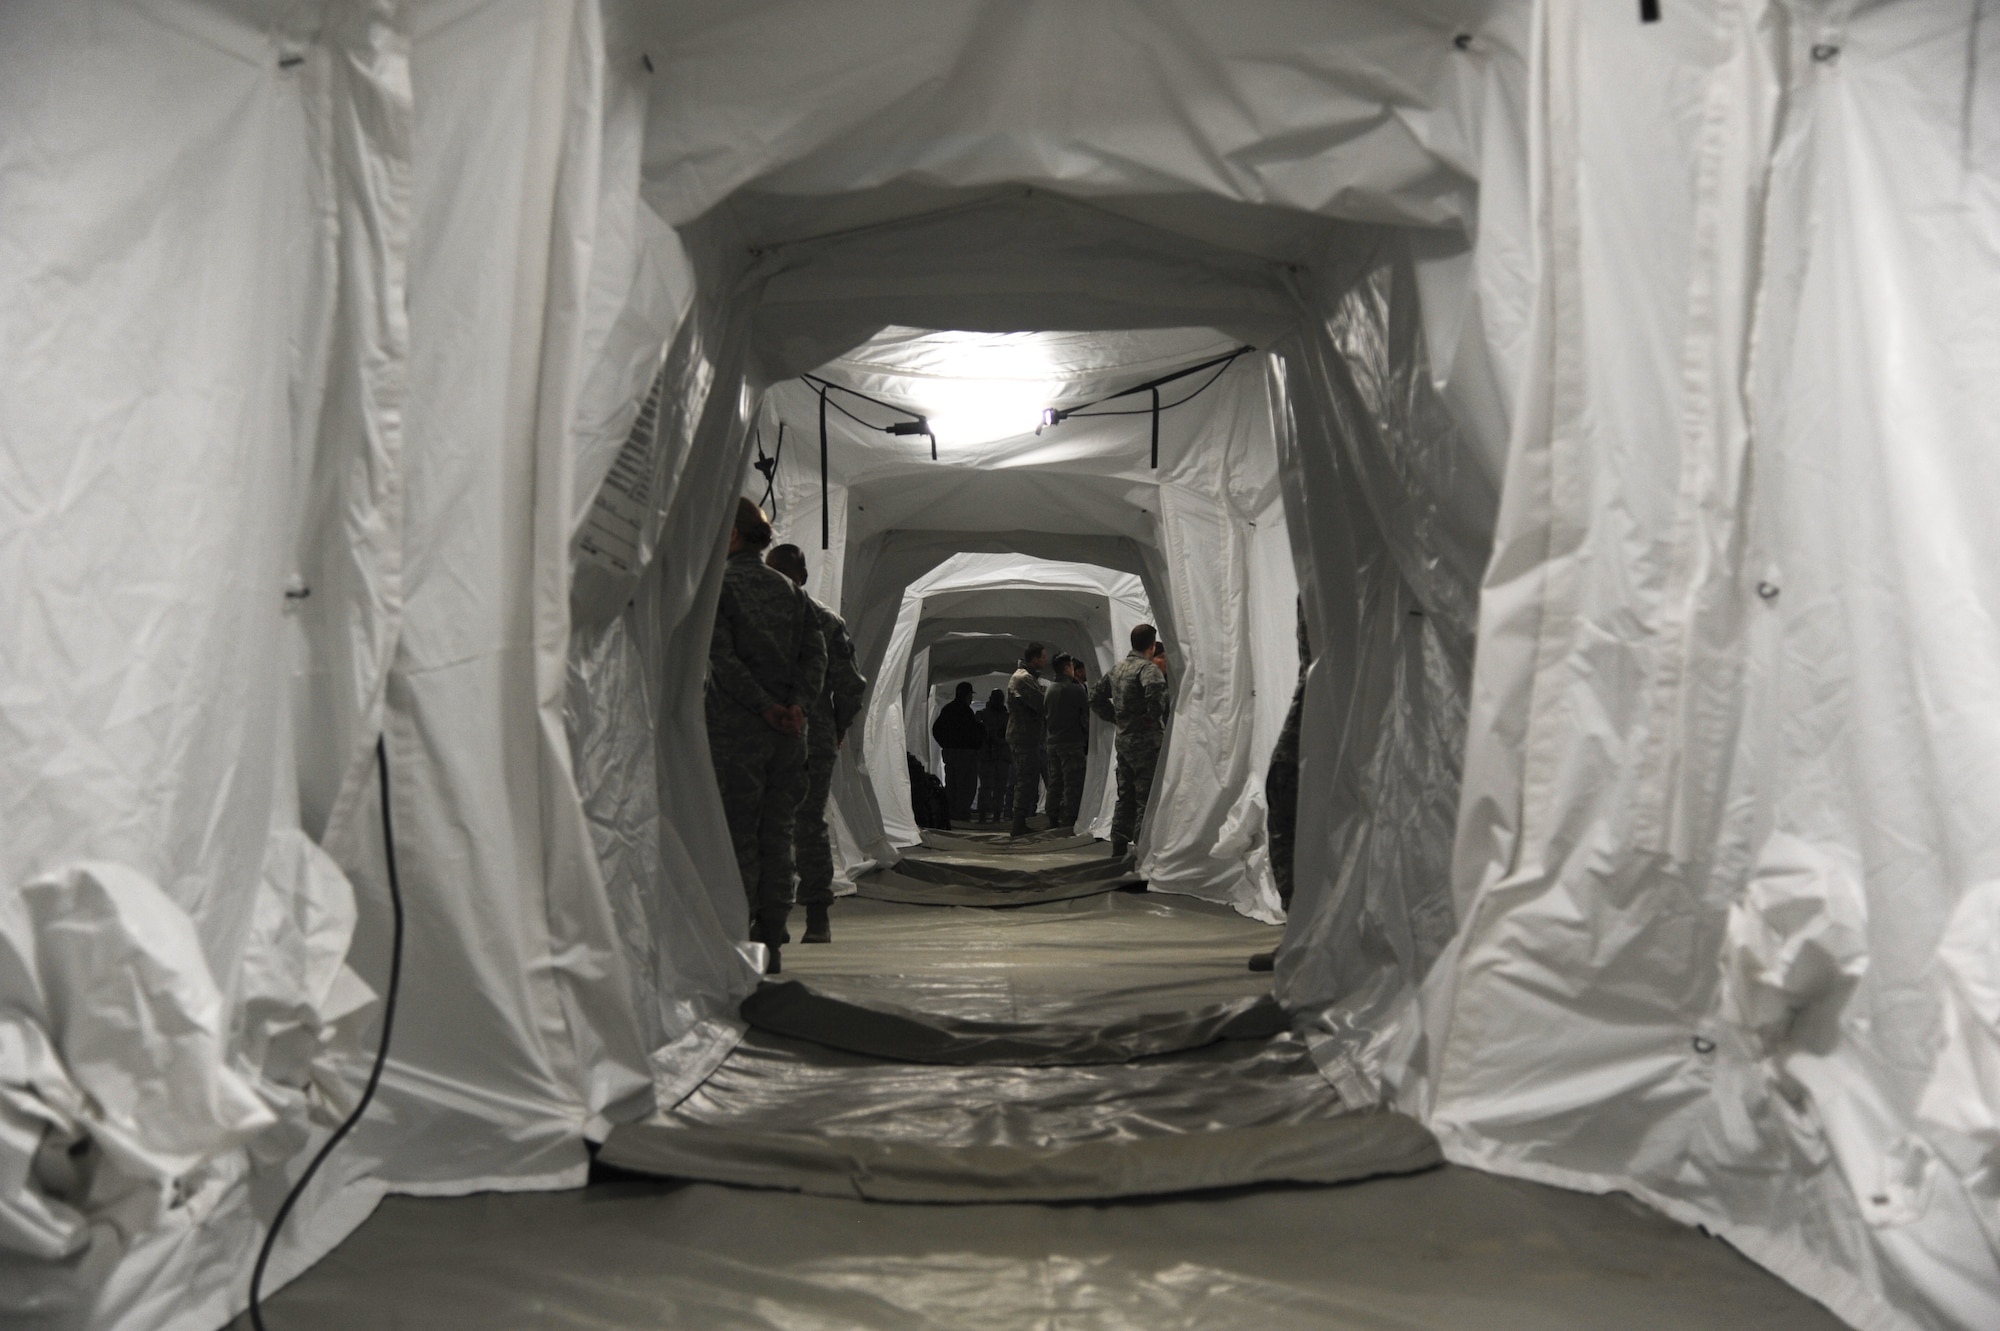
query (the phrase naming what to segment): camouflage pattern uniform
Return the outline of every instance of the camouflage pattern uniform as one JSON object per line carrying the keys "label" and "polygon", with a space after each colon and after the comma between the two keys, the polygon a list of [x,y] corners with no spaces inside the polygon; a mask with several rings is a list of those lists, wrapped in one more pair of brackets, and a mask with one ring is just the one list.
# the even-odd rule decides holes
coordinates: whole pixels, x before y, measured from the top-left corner
{"label": "camouflage pattern uniform", "polygon": [[1013,819],[1017,826],[1036,811],[1042,773],[1041,751],[1045,738],[1046,702],[1045,686],[1038,673],[1023,663],[1012,676],[1007,687],[1008,716],[1007,741],[1014,767]]}
{"label": "camouflage pattern uniform", "polygon": [[800,904],[821,905],[833,902],[834,861],[826,812],[834,767],[842,739],[861,709],[868,681],[858,670],[854,644],[841,616],[807,595],[826,646],[825,684],[807,704],[807,789],[796,820],[795,843],[798,882],[797,899]]}
{"label": "camouflage pattern uniform", "polygon": [[1270,760],[1265,783],[1268,851],[1276,887],[1282,903],[1288,908],[1292,897],[1298,794],[1299,745],[1306,672],[1312,658],[1301,601],[1298,609],[1297,630],[1299,668],[1294,693]]}
{"label": "camouflage pattern uniform", "polygon": [[805,737],[785,734],[768,724],[762,712],[769,706],[809,705],[824,688],[827,650],[809,599],[785,575],[764,565],[760,552],[746,549],[728,557],[711,642],[705,706],[711,756],[739,869],[752,914],[760,924],[775,923],[781,930],[793,897],[794,821],[807,786]]}
{"label": "camouflage pattern uniform", "polygon": [[1049,765],[1047,773],[1049,812],[1052,827],[1073,827],[1078,819],[1087,769],[1089,715],[1086,688],[1069,677],[1059,675],[1052,681],[1048,694],[1047,728]]}
{"label": "camouflage pattern uniform", "polygon": [[1131,845],[1137,838],[1163,742],[1167,700],[1167,685],[1164,673],[1143,652],[1132,651],[1112,668],[1091,691],[1091,708],[1117,726],[1116,767],[1117,795],[1111,835],[1113,842]]}

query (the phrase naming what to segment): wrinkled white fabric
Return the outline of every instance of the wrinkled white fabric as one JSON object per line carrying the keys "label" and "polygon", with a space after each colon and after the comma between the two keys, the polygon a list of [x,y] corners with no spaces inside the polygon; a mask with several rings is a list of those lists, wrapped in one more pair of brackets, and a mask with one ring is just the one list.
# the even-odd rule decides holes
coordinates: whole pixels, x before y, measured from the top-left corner
{"label": "wrinkled white fabric", "polygon": [[1455,877],[1463,926],[1451,964],[1436,970],[1408,1086],[1459,1160],[1576,1187],[1626,1190],[1719,1233],[1862,1327],[1982,1327],[2000,1318],[2000,1264],[1979,1216],[1984,1165],[1916,1114],[1941,1052],[1954,979],[1939,950],[1959,901],[1996,874],[2000,668],[1994,641],[1996,534],[1983,509],[1994,482],[1996,223],[1994,81],[1992,28],[1967,5],[1670,4],[1657,28],[1592,3],[1542,5],[1533,49],[1534,261],[1541,274],[1496,547],[1484,584]]}
{"label": "wrinkled white fabric", "polygon": [[[87,1206],[136,1238],[170,1202],[168,1187],[276,1122],[251,1081],[230,1064],[229,1010],[207,966],[193,921],[154,884],[127,865],[87,862],[31,881],[0,905],[0,1009],[8,1013],[10,1060],[3,1071],[10,1138],[39,1119],[54,1151],[81,1145],[99,1156],[107,1177],[93,1182],[74,1208],[44,1196],[33,1204],[54,1214]],[[71,1250],[80,1234],[66,1226],[32,1235],[28,1250],[44,1256]],[[135,1204],[103,1206],[100,1198],[139,1185],[153,1185]]]}
{"label": "wrinkled white fabric", "polygon": [[1802,1012],[1814,1003],[1840,994],[1867,971],[1867,918],[1858,869],[1849,855],[1779,831],[1768,838],[1742,898],[1732,906],[1724,931],[1721,1014],[1768,1046],[1783,1041]]}

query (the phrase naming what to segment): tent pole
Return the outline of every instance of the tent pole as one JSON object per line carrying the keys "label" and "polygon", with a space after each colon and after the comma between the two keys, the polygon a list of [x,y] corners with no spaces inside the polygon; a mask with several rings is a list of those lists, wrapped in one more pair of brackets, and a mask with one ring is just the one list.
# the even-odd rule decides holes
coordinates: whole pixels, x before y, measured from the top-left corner
{"label": "tent pole", "polygon": [[822,495],[822,551],[830,549],[830,517],[828,487],[829,466],[828,458],[827,411],[827,393],[823,387],[819,393],[820,475]]}
{"label": "tent pole", "polygon": [[1151,388],[1151,468],[1157,469],[1159,461],[1160,401],[1160,389],[1156,386]]}

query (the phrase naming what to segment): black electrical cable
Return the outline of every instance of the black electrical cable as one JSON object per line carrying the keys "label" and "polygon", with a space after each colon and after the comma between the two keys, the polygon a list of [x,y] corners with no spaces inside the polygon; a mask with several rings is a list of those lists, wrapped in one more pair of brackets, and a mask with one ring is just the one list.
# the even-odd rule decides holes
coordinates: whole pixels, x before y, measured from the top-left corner
{"label": "black electrical cable", "polygon": [[255,1331],[268,1331],[261,1314],[261,1289],[266,1268],[279,1232],[299,1198],[333,1150],[357,1124],[375,1095],[385,1068],[398,997],[404,937],[404,912],[397,866],[391,809],[391,787],[385,738],[378,736],[377,753],[387,876],[393,917],[390,971],[384,999],[381,1041],[358,1105],[326,1141],[281,1203],[262,1243],[253,1269],[249,1293],[249,1312]]}
{"label": "black electrical cable", "polygon": [[[908,427],[925,424],[927,419],[918,413],[905,413],[914,416],[914,421],[904,422],[900,421],[887,425],[880,425],[867,420],[844,407],[837,402],[829,402],[833,409],[868,430],[883,433],[898,433],[897,426],[905,427],[902,432],[923,432],[911,431]],[[828,384],[818,390],[825,396],[827,389],[840,387],[836,385]],[[872,403],[875,399],[863,399]],[[902,410],[891,406],[891,410]]]}
{"label": "black electrical cable", "polygon": [[[1037,431],[1073,418],[1147,415],[1151,417],[1150,442],[1150,466],[1157,470],[1159,462],[1161,412],[1183,405],[1213,386],[1236,360],[1255,349],[1246,344],[1227,354],[1182,369],[1074,408],[1045,410],[1043,425]],[[1162,403],[1160,390],[1163,386],[1191,376],[1214,366],[1214,373],[1186,396],[1172,403]],[[1088,408],[1140,393],[1150,394],[1150,404],[1147,408],[1094,411]]]}
{"label": "black electrical cable", "polygon": [[[1103,398],[1096,399],[1079,407],[1057,412],[1054,423],[1073,418],[1148,415],[1157,411],[1170,410],[1191,401],[1216,383],[1234,361],[1254,348],[1244,347],[1225,356]],[[1212,366],[1217,367],[1212,375],[1199,386],[1182,398],[1175,401],[1142,408],[1095,411],[1088,409],[1099,404],[1143,392],[1151,392],[1157,397],[1158,389],[1166,384],[1199,372]]]}
{"label": "black electrical cable", "polygon": [[[803,374],[799,377],[810,386],[822,391],[830,389],[846,393],[865,402],[919,420],[925,419],[921,414],[893,403],[881,400],[833,381],[811,374]],[[852,417],[860,423],[877,430],[883,430],[887,427],[876,426],[857,417]],[[845,410],[835,403],[835,410]]]}
{"label": "black electrical cable", "polygon": [[[925,435],[929,440],[932,460],[937,460],[937,440],[926,416],[922,414],[811,374],[801,374],[799,378],[820,395],[822,419],[827,404],[866,429],[895,436]],[[830,393],[835,390],[912,419],[881,425],[869,421],[835,402],[830,402]]]}

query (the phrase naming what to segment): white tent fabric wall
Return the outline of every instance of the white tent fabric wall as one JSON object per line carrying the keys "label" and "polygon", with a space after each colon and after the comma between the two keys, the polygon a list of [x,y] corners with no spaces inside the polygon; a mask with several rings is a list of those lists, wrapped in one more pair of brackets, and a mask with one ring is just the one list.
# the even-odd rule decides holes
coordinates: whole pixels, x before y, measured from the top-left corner
{"label": "white tent fabric wall", "polygon": [[[318,441],[315,411],[396,410],[397,385],[351,361],[322,369],[310,358],[341,336],[401,357],[397,317],[372,326],[364,312],[400,295],[395,257],[329,253],[307,229],[315,207],[380,222],[383,245],[400,246],[402,210],[393,188],[337,190],[331,176],[406,145],[408,60],[393,26],[363,19],[329,26],[323,55],[295,77],[278,70],[278,52],[308,46],[309,33],[250,31],[196,7],[164,4],[143,13],[11,5],[0,30],[0,251],[8,531],[7,814],[0,1096],[7,1103],[0,1230],[0,1315],[65,1325],[210,1326],[239,1307],[248,1260],[275,1199],[264,1194],[321,1141],[354,1050],[329,1048],[330,1023],[361,994],[341,966],[353,924],[352,888],[300,831],[302,817],[332,846],[365,853],[368,828],[334,824],[292,781],[286,677],[304,655],[371,703],[395,616],[377,561],[397,538],[374,505],[396,448],[372,413],[338,447]],[[364,1218],[381,1186],[331,1174],[300,1214],[300,1248],[316,1256]],[[317,553],[328,566],[326,623],[353,609],[362,628],[334,642],[283,595]],[[25,1166],[38,1146],[77,1142],[106,1157],[87,1196]],[[366,820],[369,739],[356,737],[334,766],[354,769]],[[162,1030],[114,998],[140,987]],[[333,539],[321,548],[308,530],[329,509]],[[346,136],[331,133],[326,106],[351,116]],[[302,371],[270,348],[302,346]],[[341,1162],[347,1175],[367,1173],[366,1156]],[[134,93],[125,100],[100,96],[110,81]],[[345,270],[338,317],[328,287]]]}
{"label": "white tent fabric wall", "polygon": [[[152,1131],[211,1144],[173,1180],[187,1200],[142,1219],[107,1211],[110,1176],[82,1202],[91,1246],[62,1266],[6,1265],[0,1299],[51,1326],[208,1328],[240,1309],[261,1226],[351,1090],[332,1090],[307,1138],[297,1068],[244,1064],[290,1028],[332,1036],[346,882],[298,833],[302,821],[361,889],[356,967],[379,977],[388,943],[372,753],[377,727],[389,730],[405,873],[413,883],[408,984],[383,1106],[314,1185],[273,1262],[276,1285],[358,1224],[385,1186],[442,1191],[580,1182],[586,1125],[651,1103],[643,1046],[568,772],[559,700],[574,493],[595,494],[603,465],[568,440],[582,357],[610,364],[619,239],[637,218],[638,110],[629,76],[607,73],[596,5],[433,5],[415,21],[392,5],[301,7],[296,28],[174,2],[82,12],[47,4],[8,7],[6,172],[8,457],[98,478],[53,507],[32,548],[67,563],[59,579],[23,569],[9,589],[84,597],[48,625],[113,630],[14,664],[41,692],[8,700],[10,735],[72,733],[62,756],[19,754],[11,771],[40,773],[26,797],[62,817],[10,824],[10,888],[97,856],[125,911],[185,911],[206,956],[163,952],[174,930],[150,925],[158,984],[194,996],[216,983],[230,1061],[286,1119],[258,1133],[152,1118]],[[100,679],[47,668],[87,656],[114,670],[132,731],[106,749]],[[146,799],[76,763],[88,751],[145,777]],[[37,948],[39,982],[97,985]],[[54,1084],[6,1068],[9,1098]],[[360,1075],[353,1051],[309,1070]],[[123,603],[138,619],[116,627],[93,608]],[[149,417],[134,444],[128,392]]]}
{"label": "white tent fabric wall", "polygon": [[1453,966],[1439,968],[1409,1089],[1461,1160],[1575,1186],[1624,1188],[1718,1232],[1862,1326],[1989,1326],[2000,1317],[1993,1097],[1951,1080],[1991,1057],[2000,1011],[1969,1021],[1966,940],[1996,948],[1975,905],[2000,866],[1996,778],[2000,540],[1986,511],[2000,451],[2000,263],[2000,79],[1991,13],[1970,5],[1668,5],[1660,28],[1642,31],[1603,6],[1549,4],[1536,53],[1538,305],[1496,556],[1486,581],[1457,876],[1465,927]]}

